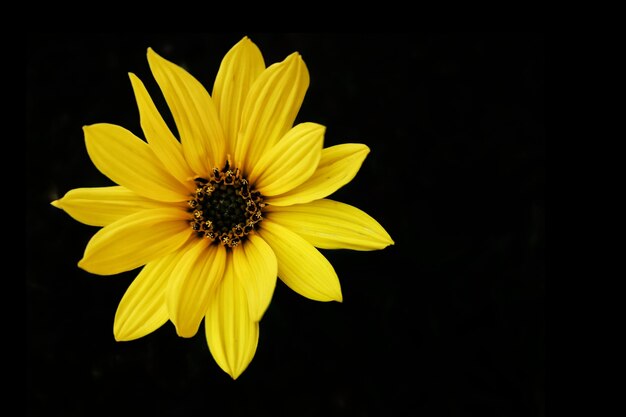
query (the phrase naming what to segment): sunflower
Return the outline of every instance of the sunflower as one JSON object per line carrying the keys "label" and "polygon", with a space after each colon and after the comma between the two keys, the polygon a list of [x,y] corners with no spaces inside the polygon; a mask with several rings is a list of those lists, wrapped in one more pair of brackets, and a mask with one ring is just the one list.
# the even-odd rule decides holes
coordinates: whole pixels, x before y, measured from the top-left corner
{"label": "sunflower", "polygon": [[111,275],[143,267],[121,299],[114,319],[114,337],[121,342],[143,337],[171,320],[179,337],[194,337],[203,319],[209,352],[221,368],[235,380],[247,367],[255,354],[259,336],[259,323],[272,298],[278,277],[301,296],[320,301],[342,301],[341,285],[331,263],[315,248],[330,249],[377,250],[394,243],[379,222],[355,207],[325,198],[353,179],[370,150],[366,145],[350,143],[323,148],[325,127],[312,122],[293,125],[309,84],[309,73],[301,56],[297,52],[266,68],[260,49],[246,36],[224,56],[215,80],[212,95],[188,72],[149,49],[146,58],[173,117],[180,140],[168,128],[141,80],[131,72],[129,76],[136,99],[145,141],[120,126],[102,123],[83,127],[86,147],[93,164],[118,186],[73,189],[52,204],[83,224],[102,227],[89,241],[78,266],[92,274]]}

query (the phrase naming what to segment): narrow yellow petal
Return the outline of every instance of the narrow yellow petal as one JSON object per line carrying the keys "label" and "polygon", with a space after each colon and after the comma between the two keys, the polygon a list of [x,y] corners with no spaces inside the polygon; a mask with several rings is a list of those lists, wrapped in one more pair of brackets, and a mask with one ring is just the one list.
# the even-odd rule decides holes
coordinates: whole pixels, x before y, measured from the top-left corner
{"label": "narrow yellow petal", "polygon": [[275,289],[277,277],[277,260],[272,250],[266,242],[257,235],[253,234],[248,236],[248,238],[246,242],[233,250],[233,262],[236,276],[246,292],[249,308],[250,316],[253,321],[260,321],[263,315],[270,303]]}
{"label": "narrow yellow petal", "polygon": [[119,126],[108,124],[97,124],[84,127],[85,141],[88,153],[95,166],[105,175],[115,182],[145,197],[159,201],[176,202],[188,199],[188,191],[183,185],[167,172],[148,144],[137,137],[127,130]]}
{"label": "narrow yellow petal", "polygon": [[309,84],[309,73],[304,62],[298,53],[293,53],[282,62],[270,66],[261,73],[251,87],[243,108],[239,136],[236,142],[235,153],[235,159],[245,175],[248,173],[264,153],[275,145],[286,133],[292,127],[303,100]]}
{"label": "narrow yellow petal", "polygon": [[168,171],[183,184],[188,186],[191,192],[193,189],[193,183],[188,180],[194,176],[183,155],[181,143],[177,140],[168,127],[154,104],[149,94],[141,80],[131,72],[129,75],[137,103],[140,116],[140,122],[147,141],[154,153]]}
{"label": "narrow yellow petal", "polygon": [[162,91],[173,116],[181,138],[183,153],[190,167],[197,175],[206,176],[213,167],[222,167],[225,162],[225,142],[222,129],[214,103],[209,94],[199,81],[182,68],[163,58],[151,49],[148,49],[148,61],[153,74]]}
{"label": "narrow yellow petal", "polygon": [[162,326],[169,318],[165,300],[165,295],[170,277],[181,257],[185,252],[184,247],[179,250],[147,264],[129,286],[118,306],[115,316],[114,327],[114,336],[117,341],[130,341],[145,336]]}
{"label": "narrow yellow petal", "polygon": [[[244,37],[224,56],[215,80],[212,96],[223,128],[228,154],[234,155],[235,144],[238,135],[244,103],[251,86],[265,68],[264,59],[259,49],[248,37]],[[236,166],[238,161],[230,161]]]}
{"label": "narrow yellow petal", "polygon": [[394,243],[390,236],[378,222],[366,213],[355,207],[332,200],[324,199],[308,203],[284,207],[268,206],[267,218],[295,232],[316,247],[324,249],[347,249],[367,251],[381,249]]}
{"label": "narrow yellow petal", "polygon": [[251,184],[265,196],[271,196],[287,192],[305,182],[315,171],[320,159],[323,146],[325,127],[314,123],[301,123],[294,127],[273,147],[261,157],[248,177]]}
{"label": "narrow yellow petal", "polygon": [[207,342],[212,355],[219,366],[235,380],[247,367],[253,358],[258,344],[259,334],[259,324],[250,317],[247,296],[242,284],[235,275],[232,256],[229,258],[223,280],[216,290],[209,304],[205,320],[205,330]]}
{"label": "narrow yellow petal", "polygon": [[206,313],[211,294],[219,283],[224,273],[226,258],[226,250],[222,245],[213,244],[205,239],[198,239],[182,258],[172,275],[166,297],[169,316],[176,328],[178,335],[182,337],[193,337],[197,332],[200,324]]}
{"label": "narrow yellow petal", "polygon": [[342,301],[341,289],[339,280],[333,267],[323,255],[309,243],[298,235],[268,218],[261,223],[259,234],[269,245],[276,255],[278,262],[278,277],[293,290],[305,297],[318,301]]}
{"label": "narrow yellow petal", "polygon": [[184,209],[170,208],[158,208],[154,209],[143,210],[120,219],[99,230],[91,239],[86,247],[84,255],[78,265],[89,272],[101,275],[110,275],[134,269],[177,250],[188,238],[192,232],[188,220],[189,215]]}
{"label": "narrow yellow petal", "polygon": [[283,194],[270,197],[266,200],[269,204],[279,206],[288,206],[294,204],[306,203],[323,198],[327,197],[352,180],[360,168],[370,150],[366,145],[358,144],[342,144],[322,149],[320,161],[316,170],[308,180],[299,186]]}
{"label": "narrow yellow petal", "polygon": [[120,186],[112,186],[110,187],[82,188],[70,190],[61,198],[52,202],[54,206],[63,210],[76,220],[82,223],[93,226],[105,226],[124,217],[145,209],[164,207],[164,203],[153,200],[143,197],[124,187]]}

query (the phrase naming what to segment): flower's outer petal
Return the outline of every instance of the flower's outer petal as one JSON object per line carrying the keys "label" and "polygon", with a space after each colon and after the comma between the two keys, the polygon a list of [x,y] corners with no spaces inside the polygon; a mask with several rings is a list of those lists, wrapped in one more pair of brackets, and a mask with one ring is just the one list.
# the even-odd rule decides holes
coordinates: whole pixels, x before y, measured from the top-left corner
{"label": "flower's outer petal", "polygon": [[[234,155],[235,144],[240,127],[241,117],[245,101],[251,86],[265,68],[264,60],[260,50],[248,37],[244,37],[224,56],[215,80],[212,95],[223,129],[227,147],[227,153]],[[230,162],[237,165],[236,161]]]}
{"label": "flower's outer petal", "polygon": [[283,194],[270,197],[265,201],[271,205],[282,206],[286,206],[296,204],[306,203],[329,196],[344,185],[352,180],[360,168],[365,158],[369,152],[369,148],[365,145],[352,143],[338,145],[322,149],[320,161],[316,170],[308,180],[299,186]]}
{"label": "flower's outer petal", "polygon": [[325,127],[314,123],[301,123],[294,127],[270,150],[261,157],[248,177],[251,184],[265,196],[271,196],[287,192],[305,182],[315,171],[320,159],[323,146]]}
{"label": "flower's outer petal", "polygon": [[166,297],[169,316],[176,328],[178,335],[182,337],[192,337],[196,334],[202,320],[206,313],[211,295],[215,288],[220,282],[224,273],[226,258],[226,249],[221,244],[214,244],[206,239],[197,239],[190,250],[183,256],[172,275]]}
{"label": "flower's outer petal", "polygon": [[339,202],[327,199],[323,199],[308,203],[284,207],[274,206],[268,206],[267,218],[298,234],[314,246],[323,249],[348,249],[365,251],[382,249],[394,243],[390,236],[378,222],[366,213],[355,207]]}
{"label": "flower's outer petal", "polygon": [[341,289],[339,280],[333,267],[323,255],[309,243],[298,235],[268,218],[263,221],[259,230],[259,235],[267,242],[274,252],[278,261],[278,277],[293,290],[305,297],[318,301],[342,301]]}
{"label": "flower's outer petal", "polygon": [[252,321],[260,321],[271,301],[276,284],[277,278],[277,262],[276,257],[270,247],[262,238],[255,234],[251,234],[245,242],[239,247],[233,250],[235,273],[237,278],[246,291],[250,315]]}
{"label": "flower's outer petal", "polygon": [[208,346],[217,364],[235,380],[247,367],[253,358],[258,344],[259,334],[259,324],[250,317],[249,312],[248,301],[244,287],[235,274],[233,267],[233,256],[229,258],[223,280],[214,293],[209,305],[205,319],[205,329]]}
{"label": "flower's outer petal", "polygon": [[122,298],[116,312],[114,324],[114,336],[117,341],[130,341],[145,336],[162,326],[169,319],[165,296],[170,277],[183,254],[186,254],[186,244],[181,249],[147,264],[133,281]]}
{"label": "flower's outer petal", "polygon": [[148,61],[153,74],[162,91],[177,126],[181,139],[184,156],[191,169],[199,176],[205,176],[214,167],[222,167],[225,162],[225,141],[216,108],[209,94],[199,81],[182,68],[163,58],[149,48],[148,53]]}
{"label": "flower's outer petal", "polygon": [[181,144],[172,133],[156,108],[150,96],[141,80],[135,74],[129,73],[129,75],[139,110],[141,126],[147,141],[154,153],[168,171],[182,183],[190,187],[190,191],[193,191],[193,182],[188,180],[193,178],[194,174],[189,167],[184,157]]}
{"label": "flower's outer petal", "polygon": [[95,166],[105,175],[115,182],[145,197],[159,201],[174,202],[187,200],[189,192],[183,185],[167,172],[148,144],[120,126],[102,123],[84,127],[85,141],[88,153]]}
{"label": "flower's outer petal", "polygon": [[70,190],[60,199],[53,201],[52,205],[63,210],[76,220],[82,223],[93,226],[105,226],[126,216],[145,209],[164,207],[163,203],[143,197],[124,187],[120,186],[111,186],[109,187],[79,188]]}
{"label": "flower's outer petal", "polygon": [[92,273],[102,275],[110,275],[131,270],[168,254],[179,248],[188,238],[192,232],[188,221],[190,216],[185,210],[176,208],[156,208],[138,212],[122,218],[99,230],[91,239],[87,245],[83,257],[79,262],[78,266]]}
{"label": "flower's outer petal", "polygon": [[249,173],[261,156],[275,145],[287,132],[292,127],[303,100],[309,84],[309,73],[301,56],[297,53],[293,53],[282,62],[272,65],[263,71],[251,87],[243,108],[239,136],[236,141],[235,154],[235,160],[245,175]]}

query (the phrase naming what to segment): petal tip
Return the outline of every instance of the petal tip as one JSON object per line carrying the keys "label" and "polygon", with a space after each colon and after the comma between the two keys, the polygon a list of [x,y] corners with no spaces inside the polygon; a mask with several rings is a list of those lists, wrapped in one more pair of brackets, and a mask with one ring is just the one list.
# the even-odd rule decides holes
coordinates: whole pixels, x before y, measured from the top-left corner
{"label": "petal tip", "polygon": [[102,271],[98,271],[99,267],[94,268],[93,262],[88,258],[87,257],[83,257],[82,259],[78,261],[77,266],[87,272],[91,274],[100,275],[112,275],[100,272]]}
{"label": "petal tip", "polygon": [[87,268],[87,263],[84,257],[82,259],[78,261],[77,266],[82,269],[89,272]]}
{"label": "petal tip", "polygon": [[118,328],[114,327],[114,333],[113,331],[115,341],[118,342],[127,342],[135,340],[139,338],[141,336],[139,336],[135,333],[129,332],[129,329]]}
{"label": "petal tip", "polygon": [[113,335],[116,342],[122,342],[127,340],[124,336],[122,331],[121,330],[121,329],[114,327]]}
{"label": "petal tip", "polygon": [[159,59],[159,58],[162,59],[162,57],[150,47],[148,47],[147,50],[147,58],[149,62],[149,64],[153,64],[154,60]]}
{"label": "petal tip", "polygon": [[384,235],[381,236],[381,240],[384,244],[383,249],[389,246],[391,246],[395,245],[395,242],[391,237],[387,231],[383,229]]}
{"label": "petal tip", "polygon": [[341,286],[339,282],[336,283],[338,284],[335,290],[335,293],[332,299],[337,302],[342,303],[343,301],[343,296]]}
{"label": "petal tip", "polygon": [[58,199],[51,202],[49,203],[56,208],[62,209],[61,200],[62,199]]}
{"label": "petal tip", "polygon": [[178,336],[182,338],[190,338],[194,337],[197,333],[197,328],[195,331],[192,329],[184,329],[179,326],[176,326],[176,331]]}

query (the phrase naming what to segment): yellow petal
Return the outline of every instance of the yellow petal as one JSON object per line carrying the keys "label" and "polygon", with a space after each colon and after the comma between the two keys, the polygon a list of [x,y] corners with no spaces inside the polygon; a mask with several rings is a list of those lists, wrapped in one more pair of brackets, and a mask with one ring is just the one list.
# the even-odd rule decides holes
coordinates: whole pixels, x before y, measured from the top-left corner
{"label": "yellow petal", "polygon": [[243,108],[240,130],[240,136],[237,140],[235,150],[235,159],[245,175],[249,173],[261,156],[281,139],[293,125],[309,84],[309,73],[299,53],[293,53],[282,62],[272,65],[263,71],[251,87]]}
{"label": "yellow petal", "polygon": [[268,206],[267,218],[295,232],[314,246],[324,249],[349,249],[366,251],[380,249],[393,244],[393,240],[381,225],[369,215],[355,207],[332,200],[324,199],[313,202],[285,207]]}
{"label": "yellow petal", "polygon": [[232,257],[230,257],[223,280],[216,290],[209,304],[205,320],[205,329],[207,342],[212,355],[219,366],[235,380],[247,367],[253,358],[257,347],[259,336],[259,324],[250,317],[247,296],[242,284],[235,275],[233,267]]}
{"label": "yellow petal", "polygon": [[141,211],[122,218],[99,230],[91,239],[86,247],[84,255],[78,265],[89,272],[101,275],[110,275],[131,270],[168,254],[179,248],[188,238],[192,232],[188,220],[190,215],[181,209],[171,208],[158,208]]}
{"label": "yellow petal", "polygon": [[190,167],[197,175],[206,176],[213,167],[223,167],[225,160],[225,143],[222,130],[214,103],[210,96],[202,84],[182,68],[161,57],[151,49],[148,49],[148,61],[153,74],[162,91],[173,116],[181,138],[183,153]]}
{"label": "yellow petal", "polygon": [[269,219],[264,219],[259,232],[260,236],[267,242],[274,252],[278,261],[278,277],[293,290],[305,297],[319,301],[342,301],[341,287],[334,268],[322,254],[309,243],[297,234]]}
{"label": "yellow petal", "polygon": [[251,234],[242,246],[236,248],[232,251],[235,274],[241,284],[244,288],[247,296],[250,316],[253,321],[260,321],[271,301],[276,284],[277,276],[277,264],[276,257],[267,243],[257,235]]}
{"label": "yellow petal", "polygon": [[272,148],[261,157],[248,177],[251,184],[265,196],[271,196],[287,192],[305,182],[315,171],[320,159],[323,146],[325,127],[314,123],[302,123],[294,127]]}
{"label": "yellow petal", "polygon": [[327,197],[352,180],[360,168],[365,158],[369,152],[369,148],[365,145],[359,144],[342,144],[323,149],[318,167],[311,177],[305,182],[299,186],[283,194],[271,197],[266,200],[269,204],[279,206],[286,206],[294,204],[306,203],[323,198]]}
{"label": "yellow petal", "polygon": [[192,183],[188,180],[194,176],[183,155],[181,143],[175,137],[156,108],[150,96],[141,80],[131,72],[129,75],[136,99],[140,116],[140,122],[147,141],[154,153],[168,171],[176,178],[185,185],[189,184],[189,190],[193,191]]}
{"label": "yellow petal", "polygon": [[205,239],[198,239],[181,259],[172,275],[167,293],[167,305],[170,318],[176,328],[178,335],[182,337],[192,337],[196,334],[200,324],[207,310],[210,297],[216,286],[221,280],[224,273],[226,258],[226,249],[221,245],[212,243]]}
{"label": "yellow petal", "polygon": [[[248,37],[244,37],[224,56],[215,80],[212,96],[222,125],[227,146],[227,153],[233,155],[240,126],[242,110],[247,96],[251,86],[265,68],[264,59],[259,49]],[[234,165],[238,163],[233,160]]]}
{"label": "yellow petal", "polygon": [[188,191],[183,185],[167,172],[147,143],[143,141],[124,128],[109,124],[97,124],[83,127],[85,135],[85,141],[88,153],[95,166],[105,175],[115,182],[143,196],[159,201],[176,202],[188,199]]}
{"label": "yellow petal", "polygon": [[169,319],[165,298],[166,291],[170,277],[181,257],[186,252],[182,249],[147,264],[133,281],[125,293],[117,309],[114,324],[114,333],[116,341],[129,341],[145,336],[162,326]]}
{"label": "yellow petal", "polygon": [[93,226],[105,226],[121,218],[145,209],[163,207],[163,203],[143,197],[124,187],[120,186],[113,186],[109,187],[81,188],[70,190],[60,199],[53,201],[52,205],[63,210],[76,220],[85,224]]}

